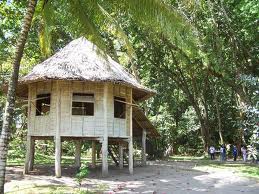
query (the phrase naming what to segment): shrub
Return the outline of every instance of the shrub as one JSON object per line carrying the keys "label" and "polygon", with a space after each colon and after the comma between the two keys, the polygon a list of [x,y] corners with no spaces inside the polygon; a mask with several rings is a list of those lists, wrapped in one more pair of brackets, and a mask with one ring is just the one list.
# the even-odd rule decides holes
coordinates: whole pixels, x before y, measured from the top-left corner
{"label": "shrub", "polygon": [[76,180],[79,185],[80,188],[81,186],[81,184],[83,180],[84,179],[88,176],[89,172],[88,167],[87,165],[82,165],[79,170],[75,177]]}

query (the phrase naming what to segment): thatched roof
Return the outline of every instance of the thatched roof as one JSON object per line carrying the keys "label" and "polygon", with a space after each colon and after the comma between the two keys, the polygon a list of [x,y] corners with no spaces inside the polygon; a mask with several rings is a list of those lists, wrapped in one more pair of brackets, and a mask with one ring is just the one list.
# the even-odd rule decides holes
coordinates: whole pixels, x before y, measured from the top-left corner
{"label": "thatched roof", "polygon": [[141,136],[142,134],[142,129],[146,129],[149,137],[159,137],[160,135],[157,130],[151,122],[146,116],[145,114],[140,107],[136,106],[133,106],[133,136]]}
{"label": "thatched roof", "polygon": [[20,80],[20,84],[25,84],[37,81],[52,80],[78,80],[82,81],[103,82],[112,82],[112,83],[125,85],[133,88],[133,96],[135,100],[145,99],[151,96],[155,93],[153,90],[147,88],[142,85],[136,80],[134,76],[127,72],[120,64],[113,60],[110,56],[106,55],[100,50],[94,44],[82,37],[71,42],[66,46],[58,52],[46,60],[39,64],[35,66],[31,72]]}

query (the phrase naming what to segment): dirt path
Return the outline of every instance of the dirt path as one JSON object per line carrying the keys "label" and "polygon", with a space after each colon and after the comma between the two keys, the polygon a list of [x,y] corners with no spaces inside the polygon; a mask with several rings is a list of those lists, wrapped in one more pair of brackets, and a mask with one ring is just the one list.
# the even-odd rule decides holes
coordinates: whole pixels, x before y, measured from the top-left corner
{"label": "dirt path", "polygon": [[[96,190],[105,190],[105,193],[155,193],[159,194],[208,193],[228,194],[249,193],[257,194],[259,190],[259,180],[248,178],[237,175],[234,171],[201,167],[195,168],[195,162],[160,162],[149,162],[149,165],[145,167],[138,167],[134,168],[134,176],[129,175],[126,168],[124,170],[120,170],[115,167],[109,167],[110,176],[107,178],[101,178],[100,173],[100,169],[91,169],[89,177],[86,181],[83,182],[83,187]],[[10,192],[20,190],[22,194],[23,188],[48,185],[64,185],[74,187],[78,186],[77,185],[73,178],[75,170],[72,167],[68,168],[62,168],[63,174],[63,178],[55,178],[53,175],[54,171],[54,167],[43,167],[37,166],[31,174],[23,176],[21,167],[8,167],[7,175],[6,192]]]}

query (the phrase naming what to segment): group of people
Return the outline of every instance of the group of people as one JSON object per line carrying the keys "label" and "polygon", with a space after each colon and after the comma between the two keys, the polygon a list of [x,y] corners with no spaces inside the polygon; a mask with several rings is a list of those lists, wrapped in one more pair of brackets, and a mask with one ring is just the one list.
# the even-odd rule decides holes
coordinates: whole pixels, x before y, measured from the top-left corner
{"label": "group of people", "polygon": [[[209,148],[209,152],[211,159],[211,160],[215,160],[215,153],[218,152],[220,153],[220,161],[226,161],[227,157],[227,150],[225,145],[223,145],[225,144],[221,145],[219,151],[216,150],[214,146],[210,146]],[[242,158],[243,156],[243,161],[246,162],[247,158],[247,150],[245,146],[242,146],[241,148]],[[233,159],[235,162],[238,156],[238,150],[236,146],[234,144],[233,146],[232,152],[233,158]]]}

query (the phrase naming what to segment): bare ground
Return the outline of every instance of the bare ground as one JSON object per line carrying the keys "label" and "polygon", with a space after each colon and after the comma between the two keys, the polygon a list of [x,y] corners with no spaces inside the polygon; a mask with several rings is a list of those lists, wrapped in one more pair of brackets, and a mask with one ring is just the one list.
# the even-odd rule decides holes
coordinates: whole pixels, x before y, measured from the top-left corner
{"label": "bare ground", "polygon": [[[126,167],[122,170],[112,166],[109,169],[110,176],[107,178],[102,178],[100,168],[90,169],[89,177],[83,183],[82,187],[91,190],[101,190],[101,193],[154,193],[158,194],[207,193],[229,194],[248,193],[252,193],[257,194],[259,190],[259,183],[258,179],[243,177],[233,171],[221,169],[201,167],[195,167],[197,163],[193,162],[175,162],[157,161],[155,162],[149,162],[146,167],[134,167],[134,175],[129,175]],[[54,167],[35,166],[35,169],[28,175],[22,175],[22,166],[15,166],[13,167],[8,167],[6,176],[7,180],[5,187],[5,192],[9,192],[18,191],[18,193],[27,193],[22,191],[27,188],[38,186],[56,185],[74,187],[78,187],[74,177],[76,169],[72,167],[62,167],[63,178],[54,178]]]}

